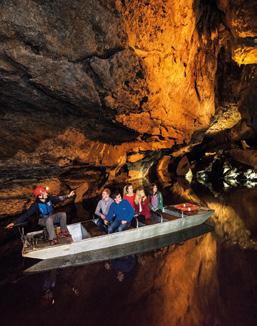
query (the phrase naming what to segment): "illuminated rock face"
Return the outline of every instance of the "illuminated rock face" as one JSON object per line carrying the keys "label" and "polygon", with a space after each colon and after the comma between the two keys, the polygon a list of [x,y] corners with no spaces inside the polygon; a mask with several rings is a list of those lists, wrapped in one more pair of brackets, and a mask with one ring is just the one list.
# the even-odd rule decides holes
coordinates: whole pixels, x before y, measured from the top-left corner
{"label": "illuminated rock face", "polygon": [[225,13],[226,24],[228,25],[234,36],[238,38],[257,37],[257,23],[256,19],[257,9],[257,4],[255,1],[233,0],[217,0],[220,9]]}
{"label": "illuminated rock face", "polygon": [[[60,134],[62,129],[73,127],[87,135],[89,139],[99,140],[105,144],[139,140],[143,137],[148,142],[159,140],[169,140],[167,147],[189,141],[194,132],[206,129],[214,112],[214,79],[216,66],[215,51],[211,57],[207,53],[207,49],[215,50],[213,45],[217,36],[214,32],[209,40],[197,30],[197,23],[202,20],[201,13],[191,0],[182,5],[178,2],[167,1],[162,4],[158,1],[145,2],[139,1],[97,1],[91,2],[77,1],[75,5],[71,1],[57,2],[52,4],[42,1],[28,1],[24,3],[14,0],[1,4],[0,16],[2,41],[0,48],[1,57],[0,64],[1,73],[0,80],[1,85],[0,102],[5,113],[4,128],[8,124],[12,124],[11,129],[1,131],[1,154],[5,157],[11,157],[19,150],[32,152],[46,138]],[[5,145],[9,139],[14,146]],[[27,124],[21,120],[26,114]]]}
{"label": "illuminated rock face", "polygon": [[[219,8],[225,13],[225,21],[233,36],[231,40],[232,58],[237,64],[244,65],[242,75],[239,84],[240,85],[239,90],[240,97],[239,104],[239,110],[242,116],[242,121],[237,128],[241,128],[241,125],[247,123],[248,128],[252,128],[255,130],[249,135],[252,137],[256,137],[257,124],[256,107],[256,95],[257,75],[256,71],[257,55],[257,23],[256,19],[257,11],[257,5],[256,1],[244,1],[238,0],[234,1],[224,0],[220,0],[218,2]],[[246,139],[250,136],[246,134]]]}
{"label": "illuminated rock face", "polygon": [[[208,56],[203,47],[211,47],[207,40],[197,31],[197,20],[203,19],[193,6],[194,1],[178,2],[166,1],[161,4],[157,1],[122,1],[118,7],[124,21],[124,25],[128,36],[128,43],[143,62],[149,90],[148,101],[144,104],[145,112],[142,119],[140,114],[131,112],[129,116],[123,115],[118,116],[119,121],[131,128],[141,132],[159,135],[165,138],[174,138],[177,143],[188,142],[193,132],[198,131],[207,127],[214,112],[214,98],[213,85],[216,67],[216,60]],[[213,38],[216,39],[218,35],[213,33]]]}
{"label": "illuminated rock face", "polygon": [[[57,1],[53,2],[28,0],[24,2],[12,0],[0,4],[0,98],[1,112],[0,147],[2,184],[8,179],[11,189],[17,194],[45,180],[58,180],[61,189],[81,187],[87,190],[84,166],[91,166],[102,171],[101,184],[108,180],[114,180],[124,166],[130,170],[128,176],[134,179],[146,175],[155,160],[160,158],[159,150],[182,146],[189,149],[192,144],[201,141],[215,113],[215,97],[217,58],[221,46],[225,47],[230,36],[222,22],[224,18],[234,37],[254,40],[256,27],[247,14],[256,7],[243,4],[243,10],[239,16],[237,8],[242,5],[241,1],[217,1],[218,9],[214,1],[136,1],[102,0],[92,1]],[[67,175],[72,167],[82,165],[80,172],[82,176],[81,185],[72,178],[63,178],[61,174]],[[240,111],[244,120],[250,121],[254,111],[242,99]],[[3,209],[2,214],[16,214],[22,209]],[[15,178],[16,171],[22,170],[21,182]],[[1,193],[0,198],[4,205],[7,192]],[[49,169],[49,173],[44,172],[44,168]],[[239,41],[237,47],[241,51]],[[14,181],[10,179],[12,173]]]}
{"label": "illuminated rock face", "polygon": [[[16,169],[27,168],[26,178],[31,180],[30,187],[46,178],[42,175],[32,179],[29,168],[50,166],[59,172],[52,172],[50,177],[59,178],[61,170],[77,164],[89,164],[95,167],[103,167],[110,178],[114,178],[124,164],[128,163],[131,168],[130,178],[142,177],[152,165],[144,160],[147,153],[171,148],[175,145],[188,144],[195,133],[202,134],[207,129],[214,112],[214,88],[219,35],[218,30],[219,21],[216,8],[190,0],[182,3],[178,1],[81,1],[27,1],[11,0],[0,4],[0,87],[1,122],[0,135],[1,167]],[[143,166],[136,157],[140,157]]]}

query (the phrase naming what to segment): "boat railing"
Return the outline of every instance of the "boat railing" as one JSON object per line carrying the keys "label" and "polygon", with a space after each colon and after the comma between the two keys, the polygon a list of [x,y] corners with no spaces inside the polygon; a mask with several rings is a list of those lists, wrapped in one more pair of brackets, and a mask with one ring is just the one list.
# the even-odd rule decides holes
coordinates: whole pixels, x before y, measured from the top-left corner
{"label": "boat railing", "polygon": [[163,215],[161,211],[157,211],[153,213],[158,216],[160,218],[160,222],[158,223],[163,223],[164,221]]}

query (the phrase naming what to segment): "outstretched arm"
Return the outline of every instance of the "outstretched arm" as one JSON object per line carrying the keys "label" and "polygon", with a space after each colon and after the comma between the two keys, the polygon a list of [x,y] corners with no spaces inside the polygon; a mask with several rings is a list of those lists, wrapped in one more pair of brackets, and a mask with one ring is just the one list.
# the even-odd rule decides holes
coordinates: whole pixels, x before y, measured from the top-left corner
{"label": "outstretched arm", "polygon": [[50,200],[54,203],[52,204],[55,204],[59,202],[63,201],[71,197],[75,196],[75,191],[71,191],[68,195],[60,196],[50,196]]}
{"label": "outstretched arm", "polygon": [[15,222],[9,223],[6,227],[7,229],[11,229],[12,228],[17,224],[18,224],[22,223],[26,221],[33,215],[37,212],[37,204],[35,203],[33,203],[26,212],[21,215],[17,218]]}

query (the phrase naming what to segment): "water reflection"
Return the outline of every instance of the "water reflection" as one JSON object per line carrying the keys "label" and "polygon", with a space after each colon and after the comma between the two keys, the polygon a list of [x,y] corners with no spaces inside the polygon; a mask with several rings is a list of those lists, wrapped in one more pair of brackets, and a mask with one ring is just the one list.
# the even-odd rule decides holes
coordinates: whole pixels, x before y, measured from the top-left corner
{"label": "water reflection", "polygon": [[[255,313],[257,304],[257,254],[255,240],[257,236],[256,205],[257,188],[237,188],[220,192],[217,187],[214,195],[206,186],[192,185],[182,179],[165,183],[162,189],[166,204],[175,204],[182,201],[191,201],[211,207],[215,212],[212,222],[215,227],[215,231],[150,253],[122,258],[105,264],[101,263],[61,271],[55,283],[55,275],[49,275],[43,280],[28,278],[13,285],[6,285],[0,292],[9,294],[0,300],[3,324],[14,324],[19,319],[28,324],[47,324],[78,325],[83,324],[86,316],[87,324],[92,325],[149,325],[255,325],[257,317]],[[42,306],[35,298],[40,297],[37,290],[39,287],[42,295],[42,282],[44,282],[46,294],[52,291],[55,301],[54,312],[49,310],[42,314]],[[15,309],[16,315],[10,313]],[[64,312],[69,312],[63,317]]]}
{"label": "water reflection", "polygon": [[178,202],[185,201],[193,202],[202,205],[207,206],[215,211],[215,213],[211,220],[215,228],[215,232],[219,239],[227,245],[238,245],[242,248],[257,249],[257,220],[256,214],[257,202],[257,188],[250,188],[244,187],[232,188],[226,191],[223,188],[219,188],[215,184],[215,191],[206,186],[198,184],[191,185],[184,179],[179,179],[171,185],[163,189],[166,201],[170,204],[174,204]]}
{"label": "water reflection", "polygon": [[[209,280],[206,284],[211,292],[206,294],[205,301],[197,296],[204,296],[204,290],[198,287],[196,293],[195,301],[190,303],[194,306],[200,305],[196,319],[192,324],[221,325],[256,325],[257,317],[256,309],[257,305],[257,247],[256,243],[257,233],[256,201],[257,195],[257,188],[253,188],[249,189],[245,187],[232,188],[224,191],[223,187],[219,187],[219,182],[214,183],[213,192],[207,187],[196,184],[191,185],[184,180],[178,180],[172,185],[164,188],[166,200],[176,203],[182,200],[186,200],[191,201],[208,206],[215,211],[212,221],[215,231],[212,236],[217,246],[217,251],[215,252],[213,244],[202,242],[193,246],[192,253],[198,250],[202,253],[209,249],[212,256],[217,258],[213,262],[212,271],[202,271],[200,267],[195,269],[201,274]],[[212,300],[213,297],[216,305],[214,311],[209,305]],[[208,320],[208,313],[213,317]],[[192,257],[186,256],[187,261]],[[195,314],[191,311],[191,317]],[[204,319],[203,313],[207,314]],[[189,282],[185,281],[184,286]],[[198,261],[199,257],[194,257]],[[185,325],[189,322],[185,320]],[[204,266],[207,262],[203,261]]]}
{"label": "water reflection", "polygon": [[233,188],[226,192],[222,192],[215,196],[204,187],[197,186],[194,190],[202,201],[204,201],[209,207],[215,211],[213,219],[215,226],[216,233],[221,240],[225,241],[227,245],[238,244],[241,248],[257,249],[257,244],[255,240],[257,235],[256,204],[257,192],[257,188],[247,189],[249,188]]}
{"label": "water reflection", "polygon": [[132,274],[135,268],[137,263],[137,259],[135,255],[129,255],[131,256],[127,256],[120,258],[115,259],[105,263],[105,269],[108,271],[114,271],[116,275],[116,279],[120,282],[121,282],[126,278]]}

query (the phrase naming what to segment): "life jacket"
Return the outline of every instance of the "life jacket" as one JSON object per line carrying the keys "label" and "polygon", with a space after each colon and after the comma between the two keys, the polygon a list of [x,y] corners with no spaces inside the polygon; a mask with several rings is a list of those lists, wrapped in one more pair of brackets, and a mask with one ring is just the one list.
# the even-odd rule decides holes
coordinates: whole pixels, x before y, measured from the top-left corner
{"label": "life jacket", "polygon": [[40,217],[42,218],[47,217],[53,213],[54,207],[51,201],[51,200],[44,202],[38,201],[37,203]]}

